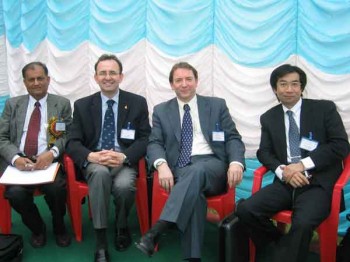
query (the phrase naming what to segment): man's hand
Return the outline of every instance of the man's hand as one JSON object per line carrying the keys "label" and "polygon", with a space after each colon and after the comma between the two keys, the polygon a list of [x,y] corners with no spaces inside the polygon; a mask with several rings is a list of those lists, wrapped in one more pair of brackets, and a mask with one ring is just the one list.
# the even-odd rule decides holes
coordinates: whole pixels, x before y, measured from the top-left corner
{"label": "man's hand", "polygon": [[174,185],[174,178],[172,173],[167,163],[165,162],[158,166],[158,173],[159,183],[162,188],[169,193],[172,189]]}
{"label": "man's hand", "polygon": [[231,165],[230,163],[227,173],[227,182],[230,188],[234,187],[239,184],[241,183],[243,176],[243,168],[239,164],[233,163]]}
{"label": "man's hand", "polygon": [[87,160],[92,163],[94,163],[110,167],[118,167],[122,165],[126,156],[122,153],[110,150],[101,150],[103,151],[95,152],[91,152],[88,156]]}
{"label": "man's hand", "polygon": [[14,165],[18,170],[25,171],[32,171],[34,168],[34,164],[29,158],[21,157],[20,157],[15,160]]}
{"label": "man's hand", "polygon": [[54,159],[53,153],[50,151],[46,151],[36,157],[36,162],[33,169],[36,170],[43,170],[48,168],[52,163]]}
{"label": "man's hand", "polygon": [[299,163],[295,163],[284,166],[281,167],[283,171],[283,177],[286,183],[291,185],[294,188],[296,188],[304,186],[309,184],[309,181],[302,172],[304,171],[304,167],[302,163],[300,161]]}

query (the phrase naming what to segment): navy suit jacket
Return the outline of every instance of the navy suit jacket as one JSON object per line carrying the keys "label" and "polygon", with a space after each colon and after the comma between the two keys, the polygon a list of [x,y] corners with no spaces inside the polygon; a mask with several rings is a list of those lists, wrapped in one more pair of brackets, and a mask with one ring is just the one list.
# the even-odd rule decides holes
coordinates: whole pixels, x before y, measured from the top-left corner
{"label": "navy suit jacket", "polygon": [[[132,165],[136,165],[139,159],[145,155],[148,138],[150,131],[149,116],[147,103],[144,97],[125,91],[119,90],[118,116],[117,127],[117,139],[122,151],[127,157]],[[74,105],[73,122],[70,132],[67,144],[67,152],[81,169],[84,163],[87,159],[89,153],[96,150],[101,133],[102,123],[102,101],[100,91],[87,97],[82,98],[76,101]],[[120,138],[121,129],[126,129],[130,122],[130,128],[135,130],[135,140]]]}
{"label": "navy suit jacket", "polygon": [[[234,161],[238,161],[244,165],[244,157],[245,147],[238,132],[227,107],[224,99],[212,97],[208,97],[197,95],[197,100],[199,117],[201,129],[205,138],[216,157],[227,163]],[[166,159],[171,170],[174,171],[179,156],[181,143],[181,127],[179,111],[179,106],[176,98],[155,106],[153,116],[153,125],[147,149],[147,155],[151,164],[157,159],[162,158]],[[212,141],[212,132],[216,130],[217,123],[225,135],[225,142]]]}
{"label": "navy suit jacket", "polygon": [[[319,100],[303,99],[302,102],[300,120],[300,136],[308,138],[310,133],[312,133],[312,139],[318,141],[318,147],[312,151],[301,150],[302,158],[310,156],[316,167],[309,171],[313,176],[312,183],[317,182],[331,194],[334,185],[342,170],[342,160],[346,157],[349,152],[349,147],[348,138],[343,123],[334,103],[326,100]],[[287,164],[287,147],[284,117],[284,112],[281,104],[272,108],[262,115],[260,119],[261,123],[261,140],[257,155],[260,162],[270,170],[275,171],[278,166],[282,164]]]}

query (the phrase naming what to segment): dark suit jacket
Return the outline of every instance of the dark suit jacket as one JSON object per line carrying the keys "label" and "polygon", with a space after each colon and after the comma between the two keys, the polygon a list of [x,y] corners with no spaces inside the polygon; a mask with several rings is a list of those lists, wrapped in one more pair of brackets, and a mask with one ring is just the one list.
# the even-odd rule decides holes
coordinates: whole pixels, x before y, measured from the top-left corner
{"label": "dark suit jacket", "polygon": [[[7,100],[0,121],[0,157],[1,162],[0,164],[2,172],[10,163],[13,157],[17,154],[21,153],[19,149],[25,121],[29,99],[29,95],[21,95],[23,96],[14,97]],[[66,98],[51,94],[48,94],[47,101],[47,112],[48,120],[53,117],[60,117],[66,124],[66,130],[69,129],[71,122],[71,113],[72,115],[70,101]],[[64,152],[67,132],[65,132],[62,136],[57,139],[54,144],[59,150],[61,155]],[[47,139],[49,144],[49,136],[47,133]]]}
{"label": "dark suit jacket", "polygon": [[[308,137],[311,131],[313,139],[319,142],[317,148],[310,152],[303,149],[301,153],[303,158],[310,156],[315,165],[314,169],[310,170],[314,182],[318,181],[329,193],[332,192],[334,185],[342,170],[342,160],[346,157],[349,152],[349,147],[348,138],[343,123],[334,103],[326,100],[319,100],[303,99],[302,102],[300,120],[300,137]],[[281,104],[272,108],[262,115],[260,120],[262,129],[260,146],[257,153],[258,160],[274,172],[280,164],[287,164],[287,145],[285,132],[284,113]]]}
{"label": "dark suit jacket", "polygon": [[[212,97],[208,97],[197,95],[198,110],[201,129],[205,138],[215,155],[221,160],[227,163],[234,161],[238,161],[244,165],[244,155],[245,147],[237,130],[227,107],[224,99]],[[152,165],[157,158],[163,158],[167,160],[169,166],[173,171],[176,166],[180,151],[181,139],[181,127],[178,103],[176,98],[158,105],[154,108],[152,133],[151,134],[147,150],[147,155]],[[225,142],[212,141],[212,132],[216,130],[216,124],[219,124],[220,129],[225,132]]]}
{"label": "dark suit jacket", "polygon": [[[119,95],[117,133],[118,142],[122,151],[127,157],[132,165],[136,165],[139,159],[145,155],[148,138],[150,131],[149,116],[147,103],[144,97],[125,91],[119,89]],[[76,164],[81,168],[86,160],[89,153],[96,150],[101,133],[102,115],[102,102],[100,92],[94,94],[76,101],[74,105],[73,122],[70,132],[67,144],[67,152],[73,159]],[[129,121],[131,129],[135,129],[135,139],[133,140],[120,138],[121,129],[127,128]]]}

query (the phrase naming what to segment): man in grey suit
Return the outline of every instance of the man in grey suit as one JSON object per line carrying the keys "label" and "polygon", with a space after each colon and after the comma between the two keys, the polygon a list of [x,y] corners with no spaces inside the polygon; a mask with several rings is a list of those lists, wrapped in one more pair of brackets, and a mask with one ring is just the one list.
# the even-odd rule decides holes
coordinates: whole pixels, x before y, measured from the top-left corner
{"label": "man in grey suit", "polygon": [[169,82],[177,97],[154,107],[152,130],[147,150],[149,161],[158,171],[160,185],[170,194],[159,220],[141,239],[136,245],[145,254],[152,255],[161,233],[171,225],[176,225],[181,234],[183,258],[189,261],[200,261],[206,215],[206,196],[218,195],[226,190],[228,182],[230,187],[236,186],[242,179],[244,168],[244,157],[245,147],[237,130],[224,100],[219,98],[196,95],[196,90],[198,82],[198,74],[196,68],[185,62],[181,62],[174,65],[170,73]]}
{"label": "man in grey suit", "polygon": [[[55,95],[47,93],[50,79],[46,65],[40,62],[33,62],[28,64],[22,69],[23,81],[29,94],[11,98],[7,100],[4,110],[0,119],[0,166],[2,173],[8,165],[12,165],[20,170],[44,170],[53,162],[58,161],[65,149],[66,135],[66,130],[71,122],[71,107],[68,99]],[[44,246],[46,242],[46,227],[33,200],[33,192],[37,188],[45,195],[45,199],[52,213],[53,231],[55,235],[57,245],[64,247],[70,244],[71,238],[68,234],[65,227],[64,218],[66,211],[65,205],[66,201],[66,184],[65,179],[61,170],[59,170],[53,183],[39,185],[29,186],[14,185],[6,186],[5,196],[9,201],[11,205],[21,216],[23,223],[31,230],[32,234],[30,241],[31,245],[36,248]],[[31,119],[34,111],[38,112],[37,131],[33,137],[29,135],[32,124]],[[31,145],[32,149],[28,149]]]}
{"label": "man in grey suit", "polygon": [[[89,186],[89,194],[96,239],[95,261],[101,262],[110,260],[108,251],[107,234],[109,206],[111,193],[114,197],[115,209],[115,230],[114,245],[116,250],[124,251],[131,245],[131,238],[127,222],[128,215],[135,198],[137,170],[137,163],[145,154],[149,134],[151,130],[150,126],[148,109],[146,99],[141,96],[120,89],[119,85],[124,78],[122,63],[115,55],[104,54],[100,56],[95,65],[95,81],[100,87],[101,91],[76,101],[74,105],[73,123],[71,128],[67,145],[67,151],[81,170]],[[107,124],[107,120],[113,122]],[[108,110],[112,116],[109,117]]]}

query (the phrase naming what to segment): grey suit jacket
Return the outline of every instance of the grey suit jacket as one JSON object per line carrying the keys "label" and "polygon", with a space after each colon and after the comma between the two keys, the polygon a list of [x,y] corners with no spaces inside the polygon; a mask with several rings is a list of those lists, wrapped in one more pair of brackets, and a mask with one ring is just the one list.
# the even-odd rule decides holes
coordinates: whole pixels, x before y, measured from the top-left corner
{"label": "grey suit jacket", "polygon": [[[0,168],[2,172],[10,163],[13,157],[17,154],[21,153],[19,149],[20,144],[29,100],[29,95],[24,95],[22,96],[14,97],[7,100],[5,106],[4,110],[0,119],[0,161],[1,159]],[[66,131],[73,120],[71,118],[72,113],[71,108],[70,101],[66,98],[51,94],[48,94],[47,101],[47,111],[48,120],[52,117],[60,117],[66,124]],[[64,152],[66,140],[66,132],[61,137],[57,138],[54,144],[59,150],[60,154]],[[49,140],[49,135],[47,135],[47,139]]]}
{"label": "grey suit jacket", "polygon": [[[201,129],[205,138],[216,157],[227,163],[234,161],[238,161],[244,165],[244,157],[245,147],[237,130],[235,124],[232,119],[224,99],[197,95],[198,110]],[[166,159],[170,168],[174,170],[180,153],[181,137],[181,127],[179,111],[177,99],[175,98],[155,106],[153,114],[153,125],[147,149],[147,155],[150,163],[153,164],[155,160],[162,158]],[[220,129],[225,132],[225,142],[212,141],[212,132],[216,130],[217,123]]]}

